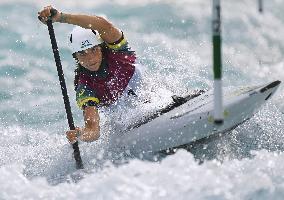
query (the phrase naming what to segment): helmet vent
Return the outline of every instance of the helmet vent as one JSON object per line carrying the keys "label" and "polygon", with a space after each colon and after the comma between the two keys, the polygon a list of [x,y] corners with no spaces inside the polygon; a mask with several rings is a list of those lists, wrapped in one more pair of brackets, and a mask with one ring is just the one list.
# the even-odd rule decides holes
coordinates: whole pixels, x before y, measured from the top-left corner
{"label": "helmet vent", "polygon": [[70,37],[70,41],[72,44],[72,33]]}

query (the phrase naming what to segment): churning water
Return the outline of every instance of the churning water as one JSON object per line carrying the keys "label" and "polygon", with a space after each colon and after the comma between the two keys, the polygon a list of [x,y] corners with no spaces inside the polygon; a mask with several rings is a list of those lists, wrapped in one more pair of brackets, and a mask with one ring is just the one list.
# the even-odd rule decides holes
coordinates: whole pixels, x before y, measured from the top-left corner
{"label": "churning water", "polygon": [[[223,137],[193,146],[191,153],[181,150],[174,154],[158,160],[123,159],[108,155],[103,150],[107,140],[107,118],[102,120],[103,137],[95,143],[80,145],[86,170],[82,171],[75,171],[72,150],[66,139],[64,134],[68,127],[61,93],[47,29],[37,18],[37,12],[44,6],[51,4],[62,12],[96,14],[105,16],[124,32],[132,48],[136,50],[140,61],[145,67],[144,75],[149,89],[182,95],[195,89],[212,89],[211,1],[199,0],[160,1],[138,0],[89,1],[85,0],[76,1],[0,0],[0,7],[0,144],[0,199],[227,199],[282,199],[284,194],[284,157],[283,152],[284,89],[282,85],[275,95],[253,118]],[[222,18],[224,83],[225,87],[234,87],[266,83],[275,80],[284,80],[284,47],[283,43],[284,27],[284,4],[282,0],[264,1],[264,14],[258,12],[257,1],[222,1]],[[74,62],[67,44],[67,35],[73,26],[64,24],[54,24],[75,122],[80,127],[83,123],[81,111],[76,107],[73,88]]]}

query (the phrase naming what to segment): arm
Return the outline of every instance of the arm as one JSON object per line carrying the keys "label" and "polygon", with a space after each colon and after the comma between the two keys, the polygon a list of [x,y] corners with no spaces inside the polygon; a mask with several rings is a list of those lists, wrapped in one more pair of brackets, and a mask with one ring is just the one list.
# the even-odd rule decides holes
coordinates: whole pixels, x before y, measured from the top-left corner
{"label": "arm", "polygon": [[[97,16],[93,15],[93,16],[78,14],[72,14],[62,13],[58,11],[56,15],[53,17],[53,21],[62,23],[66,23],[80,26],[84,28],[89,29],[97,30],[104,41],[108,43],[113,43],[119,40],[122,36],[122,32],[111,23],[107,20],[102,17]],[[42,11],[38,13],[40,17],[42,17],[44,22],[48,19],[46,18],[50,16],[50,10],[53,8],[50,6],[46,7],[42,10]]]}
{"label": "arm", "polygon": [[[77,136],[81,140],[85,142],[91,142],[97,140],[100,136],[100,131],[99,122],[100,118],[99,117],[98,110],[93,106],[90,106],[86,107],[83,113],[84,117],[85,125],[85,127],[81,128],[81,129],[77,127],[75,130],[70,130],[66,132],[67,137],[70,143],[75,143],[77,140]],[[80,133],[79,136],[78,136],[78,132]]]}
{"label": "arm", "polygon": [[85,127],[83,129],[82,127],[80,138],[83,141],[87,142],[91,142],[97,140],[100,136],[100,129],[99,122],[100,118],[99,117],[98,110],[93,106],[87,106],[84,110],[83,114],[84,114]]}
{"label": "arm", "polygon": [[82,15],[68,14],[62,13],[61,21],[59,22],[64,23],[66,23],[80,26],[87,29],[93,29],[98,31],[100,35],[100,36],[104,41],[108,43],[112,43],[117,41],[121,38],[122,34],[122,32],[111,24],[111,23],[102,17],[96,16]]}

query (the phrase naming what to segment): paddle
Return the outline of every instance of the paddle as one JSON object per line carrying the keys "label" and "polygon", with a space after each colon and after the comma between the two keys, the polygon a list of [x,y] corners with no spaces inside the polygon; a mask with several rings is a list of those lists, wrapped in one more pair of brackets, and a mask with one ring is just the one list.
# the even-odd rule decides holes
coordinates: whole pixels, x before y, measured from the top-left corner
{"label": "paddle", "polygon": [[[66,84],[65,82],[64,75],[61,63],[60,58],[59,52],[56,40],[53,26],[52,21],[52,17],[57,14],[57,10],[53,9],[51,9],[51,15],[47,21],[47,24],[51,42],[52,47],[55,61],[57,68],[58,75],[61,88],[65,106],[68,122],[70,130],[75,130],[74,122],[73,119],[69,100],[67,92]],[[72,145],[74,150],[74,156],[76,163],[76,168],[79,169],[83,169],[83,165],[78,144],[78,142],[77,142]],[[41,20],[40,16],[38,20]]]}

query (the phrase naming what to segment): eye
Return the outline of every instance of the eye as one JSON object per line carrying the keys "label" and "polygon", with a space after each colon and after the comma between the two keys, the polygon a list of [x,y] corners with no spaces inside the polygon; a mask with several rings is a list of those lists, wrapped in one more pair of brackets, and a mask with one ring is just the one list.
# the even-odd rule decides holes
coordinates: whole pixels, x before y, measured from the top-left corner
{"label": "eye", "polygon": [[91,49],[93,49],[94,52],[95,50],[95,52],[99,50],[99,46],[95,46]]}
{"label": "eye", "polygon": [[77,55],[82,57],[87,55],[87,51],[84,51],[76,53],[79,54]]}

